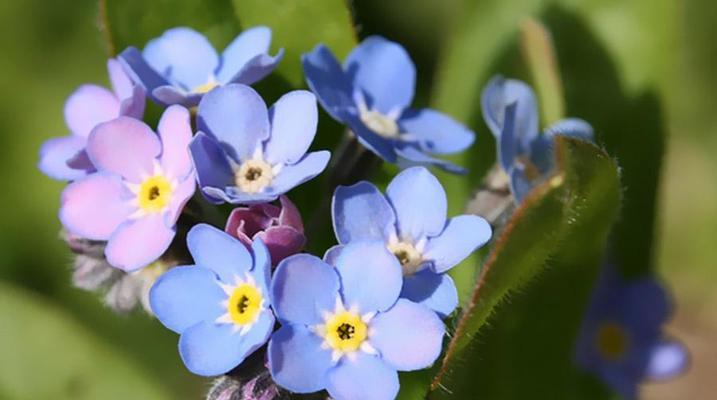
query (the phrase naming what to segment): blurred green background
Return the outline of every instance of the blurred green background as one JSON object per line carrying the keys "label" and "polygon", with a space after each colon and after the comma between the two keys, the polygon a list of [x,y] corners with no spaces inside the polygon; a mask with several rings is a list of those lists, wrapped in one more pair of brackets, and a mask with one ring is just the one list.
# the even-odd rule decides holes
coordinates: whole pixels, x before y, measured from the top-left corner
{"label": "blurred green background", "polygon": [[[97,6],[94,0],[0,2],[0,82],[5,94],[0,101],[2,209],[0,237],[0,399],[197,399],[207,389],[209,382],[186,373],[176,351],[176,336],[140,312],[121,317],[106,309],[96,297],[70,286],[70,253],[58,239],[57,200],[64,184],[45,178],[36,168],[38,149],[45,139],[66,134],[61,108],[65,99],[77,85],[86,82],[106,84],[106,51],[97,27]],[[562,10],[579,16],[611,58],[626,95],[635,95],[652,89],[662,101],[664,123],[668,136],[659,201],[657,267],[670,286],[678,307],[667,332],[684,340],[693,354],[692,368],[684,377],[669,383],[645,385],[644,399],[709,398],[717,391],[717,312],[717,269],[715,265],[717,229],[717,61],[717,5],[709,0],[571,1],[550,2],[532,1],[469,0],[399,1],[363,0],[352,3],[361,36],[375,32],[405,44],[418,66],[420,103],[438,95],[448,105],[452,93],[445,93],[446,85],[431,89],[433,83],[454,72],[441,67],[440,57],[466,57],[464,68],[488,71],[487,64],[502,56],[502,45],[516,34],[521,18],[530,15],[540,16],[558,2]],[[491,138],[478,118],[466,120],[478,133],[477,146],[492,146]],[[456,51],[455,37],[469,33],[476,34],[466,55]],[[582,44],[561,36],[558,49],[580,49]],[[580,63],[581,52],[559,54],[562,63]],[[469,88],[481,86],[484,82],[467,82]],[[603,84],[597,74],[595,86]]]}

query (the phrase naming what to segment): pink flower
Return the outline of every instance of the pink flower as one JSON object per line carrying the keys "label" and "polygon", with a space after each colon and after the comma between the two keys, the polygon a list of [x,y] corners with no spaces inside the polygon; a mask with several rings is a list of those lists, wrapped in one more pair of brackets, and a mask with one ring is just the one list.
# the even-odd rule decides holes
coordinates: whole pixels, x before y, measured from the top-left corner
{"label": "pink flower", "polygon": [[107,242],[104,252],[107,260],[112,266],[127,271],[132,271],[148,265],[157,259],[167,250],[175,235],[175,225],[184,206],[195,191],[195,177],[187,149],[192,136],[189,111],[180,106],[173,106],[166,109],[159,123],[158,135],[148,126],[141,121],[127,117],[121,117],[101,124],[94,128],[88,138],[86,152],[97,171],[68,185],[62,195],[60,218],[64,227],[72,234],[86,239]]}
{"label": "pink flower", "polygon": [[249,249],[253,240],[260,238],[266,245],[271,255],[273,265],[276,266],[281,260],[302,250],[306,241],[301,216],[297,208],[287,197],[282,195],[279,199],[281,207],[267,203],[258,204],[247,207],[239,207],[234,209],[230,215],[226,225],[225,231],[238,239]]}

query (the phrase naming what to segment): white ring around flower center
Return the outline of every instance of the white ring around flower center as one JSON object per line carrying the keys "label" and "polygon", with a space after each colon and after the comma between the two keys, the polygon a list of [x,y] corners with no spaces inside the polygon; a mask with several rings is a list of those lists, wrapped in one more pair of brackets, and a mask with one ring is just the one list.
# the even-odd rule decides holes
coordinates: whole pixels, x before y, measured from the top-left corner
{"label": "white ring around flower center", "polygon": [[394,240],[390,240],[387,246],[388,250],[396,256],[401,265],[404,276],[416,273],[424,261],[420,248],[424,246],[414,246],[413,244],[406,241],[399,241],[395,239]]}
{"label": "white ring around flower center", "polygon": [[274,177],[274,171],[271,165],[260,159],[250,159],[242,163],[235,171],[235,184],[242,192],[249,193],[257,193],[263,191],[266,187],[270,185]]}
{"label": "white ring around flower center", "polygon": [[396,120],[377,111],[361,109],[359,114],[361,121],[370,129],[381,136],[388,138],[398,138],[400,131]]}

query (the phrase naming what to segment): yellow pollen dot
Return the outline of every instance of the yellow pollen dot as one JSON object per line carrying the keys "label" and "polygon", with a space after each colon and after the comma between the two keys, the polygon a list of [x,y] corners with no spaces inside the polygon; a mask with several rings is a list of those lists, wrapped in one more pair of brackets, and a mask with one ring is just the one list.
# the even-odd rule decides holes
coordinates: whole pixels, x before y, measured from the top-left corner
{"label": "yellow pollen dot", "polygon": [[257,160],[251,159],[242,163],[235,173],[235,184],[240,190],[246,193],[256,193],[261,191],[269,185],[273,181],[274,175],[271,165],[262,160]]}
{"label": "yellow pollen dot", "polygon": [[163,175],[156,175],[146,179],[140,186],[137,196],[139,207],[144,211],[148,213],[155,213],[163,211],[169,204],[172,198],[172,194],[173,190],[172,185]]}
{"label": "yellow pollen dot", "polygon": [[365,110],[360,113],[359,117],[364,124],[373,131],[381,136],[388,138],[397,138],[399,135],[399,127],[395,120],[376,111]]}
{"label": "yellow pollen dot", "polygon": [[627,334],[621,326],[612,322],[606,322],[599,327],[596,336],[596,344],[599,354],[605,359],[613,361],[622,358],[629,346],[629,339]]}
{"label": "yellow pollen dot", "polygon": [[209,81],[192,89],[191,93],[202,94],[207,93],[219,85],[218,83],[212,80]]}
{"label": "yellow pollen dot", "polygon": [[250,284],[240,284],[234,291],[228,300],[227,307],[228,312],[233,322],[238,325],[245,325],[253,323],[256,319],[262,307],[263,297],[259,290],[254,286]]}
{"label": "yellow pollen dot", "polygon": [[334,350],[338,350],[342,352],[352,352],[358,350],[362,344],[367,339],[368,329],[366,324],[359,315],[348,311],[342,311],[330,317],[325,326],[325,340]]}
{"label": "yellow pollen dot", "polygon": [[419,266],[423,263],[423,259],[420,253],[412,244],[405,242],[399,242],[395,243],[390,243],[387,247],[397,258],[401,265],[404,275],[410,275],[416,272]]}

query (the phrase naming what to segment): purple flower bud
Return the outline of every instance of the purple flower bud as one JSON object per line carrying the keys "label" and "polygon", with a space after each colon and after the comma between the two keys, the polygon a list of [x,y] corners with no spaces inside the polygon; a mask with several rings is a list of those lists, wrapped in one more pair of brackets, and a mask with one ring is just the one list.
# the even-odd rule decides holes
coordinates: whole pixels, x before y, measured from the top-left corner
{"label": "purple flower bud", "polygon": [[225,231],[238,239],[249,249],[253,240],[259,238],[264,242],[271,255],[273,265],[275,266],[282,260],[301,251],[306,241],[301,216],[297,208],[287,197],[283,195],[279,197],[280,206],[265,203],[253,205],[249,207],[238,207],[233,210],[227,222]]}

